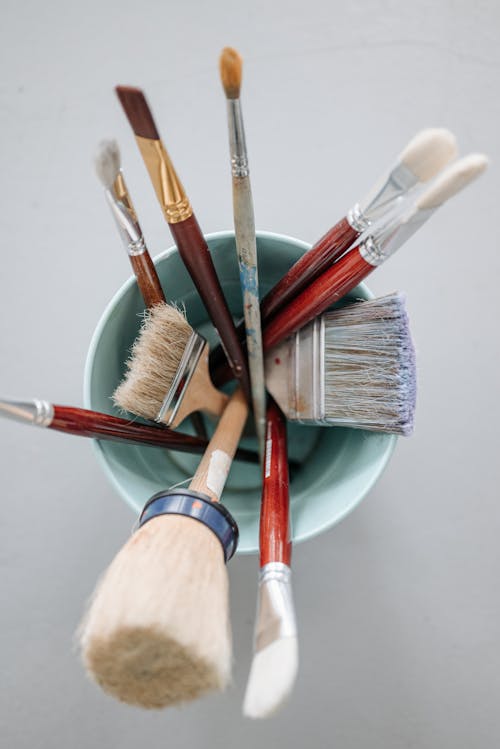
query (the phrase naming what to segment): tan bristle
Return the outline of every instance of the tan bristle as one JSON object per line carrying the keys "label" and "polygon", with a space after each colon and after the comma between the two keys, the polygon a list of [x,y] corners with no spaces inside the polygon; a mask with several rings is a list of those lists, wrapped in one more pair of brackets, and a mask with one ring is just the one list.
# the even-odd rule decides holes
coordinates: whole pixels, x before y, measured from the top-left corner
{"label": "tan bristle", "polygon": [[421,195],[416,204],[417,210],[431,210],[435,209],[451,198],[484,172],[488,164],[488,158],[482,154],[471,154],[457,161],[438,177],[434,183]]}
{"label": "tan bristle", "polygon": [[124,702],[146,708],[162,708],[192,700],[210,691],[225,689],[229,679],[231,662],[231,643],[228,604],[228,578],[221,545],[214,533],[201,523],[193,519],[174,515],[162,515],[149,521],[133,535],[116,556],[97,587],[81,626],[79,636],[83,662],[91,677],[108,693]]}
{"label": "tan bristle", "polygon": [[167,304],[157,304],[147,315],[132,349],[130,358],[127,363],[127,371],[124,379],[113,394],[113,400],[117,406],[131,413],[153,420],[157,417],[165,397],[178,370],[181,359],[187,343],[193,331],[183,314],[175,308]]}
{"label": "tan bristle", "polygon": [[457,145],[455,135],[445,128],[429,128],[419,132],[407,145],[399,157],[401,162],[422,182],[429,180],[457,155]]}
{"label": "tan bristle", "polygon": [[230,99],[239,99],[242,76],[242,58],[234,48],[229,47],[225,47],[221,53],[219,65],[222,84],[227,98]]}

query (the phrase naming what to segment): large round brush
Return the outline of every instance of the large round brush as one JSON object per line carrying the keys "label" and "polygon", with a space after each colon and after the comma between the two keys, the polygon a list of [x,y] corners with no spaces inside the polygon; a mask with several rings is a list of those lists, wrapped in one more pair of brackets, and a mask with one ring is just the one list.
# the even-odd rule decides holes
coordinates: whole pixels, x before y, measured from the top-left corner
{"label": "large round brush", "polygon": [[225,563],[234,552],[237,539],[237,528],[228,511],[218,504],[248,412],[245,398],[239,389],[231,398],[188,489],[162,492],[152,497],[142,512],[139,527],[115,558],[98,586],[81,628],[80,638],[83,661],[90,674],[105,691],[125,702],[147,708],[160,708],[194,699],[209,691],[223,689],[229,680],[231,663],[231,643],[228,604],[228,579]]}

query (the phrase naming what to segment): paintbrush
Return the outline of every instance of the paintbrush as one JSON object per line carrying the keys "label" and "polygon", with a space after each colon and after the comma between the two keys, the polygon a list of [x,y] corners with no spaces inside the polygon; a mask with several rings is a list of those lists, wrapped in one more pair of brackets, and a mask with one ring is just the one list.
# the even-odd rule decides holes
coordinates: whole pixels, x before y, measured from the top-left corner
{"label": "paintbrush", "polygon": [[220,59],[220,75],[226,97],[232,177],[235,237],[243,299],[243,305],[248,359],[254,419],[260,454],[263,458],[266,426],[266,400],[260,312],[256,238],[254,213],[243,119],[240,98],[240,91],[242,75],[242,59],[236,50],[226,47],[222,52]]}
{"label": "paintbrush", "polygon": [[243,711],[246,716],[253,718],[265,718],[277,710],[289,696],[295,682],[298,668],[298,642],[291,583],[291,552],[289,492],[286,427],[285,419],[271,398],[267,411],[267,427],[265,461],[260,519],[260,565],[258,603],[255,633],[254,654],[244,700]]}
{"label": "paintbrush", "polygon": [[412,432],[415,408],[416,386],[415,354],[410,332],[404,297],[400,294],[392,294],[374,300],[357,302],[327,313],[316,319],[274,348],[266,357],[266,386],[288,419],[307,424],[345,426],[375,431],[407,435]]}
{"label": "paintbrush", "polygon": [[[53,404],[48,401],[36,399],[28,400],[16,400],[2,398],[0,402],[0,416],[22,423],[44,427],[70,434],[104,440],[159,447],[184,452],[203,453],[207,446],[208,440],[177,432],[161,426],[137,423],[111,415],[81,408]],[[258,463],[258,454],[240,447],[236,452],[234,459],[252,463]]]}
{"label": "paintbrush", "polygon": [[245,394],[250,401],[250,385],[246,360],[209,251],[208,246],[198,224],[187,196],[158,133],[151,111],[143,93],[140,89],[122,86],[117,86],[116,91],[136,138],[137,143],[154,187],[156,194],[177,246],[180,255],[189,273],[219,335],[228,361],[235,377],[239,380]]}
{"label": "paintbrush", "polygon": [[430,218],[439,207],[481,174],[487,166],[487,159],[484,155],[472,154],[459,160],[447,168],[415,201],[403,206],[402,211],[374,227],[373,231],[361,236],[357,244],[347,252],[287,305],[279,311],[265,327],[263,334],[264,351],[269,350],[316,317],[347,294],[398,249]]}
{"label": "paintbrush", "polygon": [[[166,304],[166,299],[156,269],[149,252],[122,172],[120,153],[117,142],[113,140],[104,140],[99,146],[95,161],[96,171],[105,191],[105,195],[118,229],[135,275],[137,283],[145,304],[149,309],[159,304]],[[197,412],[193,412],[190,417],[197,435],[207,440],[207,436],[205,426],[202,418]]]}
{"label": "paintbrush", "polygon": [[188,489],[175,489],[154,495],[143,510],[138,529],[114,559],[97,588],[80,630],[82,658],[89,673],[105,691],[125,702],[147,708],[160,708],[192,700],[210,691],[224,689],[230,677],[231,659],[231,642],[228,603],[228,579],[225,563],[235,551],[237,540],[237,526],[229,513],[219,502],[235,450],[247,417],[248,409],[244,395],[239,388],[228,404]]}
{"label": "paintbrush", "polygon": [[[406,145],[393,166],[377,182],[364,199],[354,205],[340,221],[332,228],[308,251],[300,258],[262,299],[260,308],[263,324],[268,323],[276,312],[287,304],[338,259],[367,230],[396,208],[398,203],[423,183],[431,179],[457,155],[456,137],[448,130],[443,128],[429,128],[421,131]],[[220,384],[224,365],[223,353],[218,346],[210,354],[210,368],[216,381]],[[241,325],[237,329],[241,335]]]}

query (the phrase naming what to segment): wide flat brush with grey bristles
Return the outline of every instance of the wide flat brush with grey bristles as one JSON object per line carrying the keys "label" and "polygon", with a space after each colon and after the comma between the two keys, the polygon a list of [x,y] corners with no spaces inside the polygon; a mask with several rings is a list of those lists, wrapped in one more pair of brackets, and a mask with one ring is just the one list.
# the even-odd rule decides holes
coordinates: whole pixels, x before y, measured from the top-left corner
{"label": "wide flat brush with grey bristles", "polygon": [[289,420],[304,423],[344,426],[406,435],[412,432],[415,406],[416,388],[415,357],[403,295],[394,293],[374,300],[357,302],[324,314],[273,349],[266,357],[266,386]]}

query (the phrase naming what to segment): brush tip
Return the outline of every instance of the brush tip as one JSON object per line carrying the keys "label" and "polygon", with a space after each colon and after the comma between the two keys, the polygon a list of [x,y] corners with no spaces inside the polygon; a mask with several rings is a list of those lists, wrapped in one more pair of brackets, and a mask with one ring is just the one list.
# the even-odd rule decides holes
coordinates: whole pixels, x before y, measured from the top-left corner
{"label": "brush tip", "polygon": [[454,163],[441,175],[436,180],[423,194],[416,203],[417,210],[431,210],[436,209],[464,188],[483,173],[488,165],[488,158],[483,154],[471,154]]}
{"label": "brush tip", "polygon": [[277,639],[266,647],[254,654],[243,704],[243,714],[247,717],[256,719],[266,718],[278,710],[285,702],[291,693],[296,679],[298,668],[298,641],[296,636],[290,636]]}
{"label": "brush tip", "polygon": [[458,151],[456,139],[453,133],[445,128],[428,128],[419,132],[407,145],[400,155],[400,161],[417,177],[420,182],[424,182],[432,178],[447,164],[456,157]]}
{"label": "brush tip", "polygon": [[110,189],[119,173],[121,164],[120,153],[117,141],[112,139],[101,141],[98,146],[95,158],[95,166],[97,174],[104,187]]}
{"label": "brush tip", "polygon": [[225,47],[222,51],[219,62],[220,74],[223,87],[227,98],[230,99],[239,99],[242,76],[242,58],[235,48]]}
{"label": "brush tip", "polygon": [[157,140],[159,140],[159,135],[151,112],[143,91],[135,87],[118,85],[114,88],[131,126],[136,136]]}

